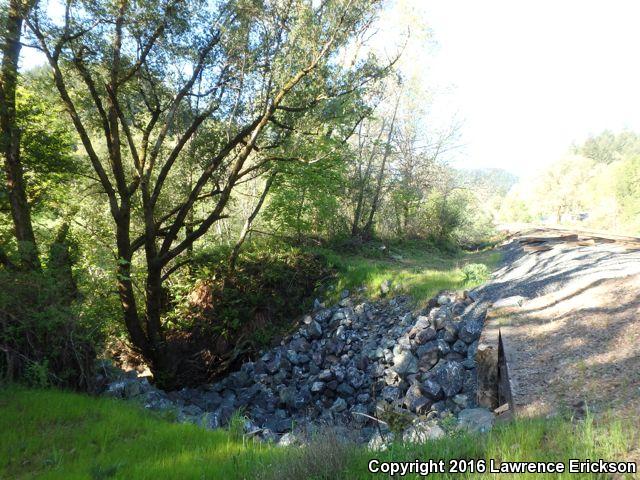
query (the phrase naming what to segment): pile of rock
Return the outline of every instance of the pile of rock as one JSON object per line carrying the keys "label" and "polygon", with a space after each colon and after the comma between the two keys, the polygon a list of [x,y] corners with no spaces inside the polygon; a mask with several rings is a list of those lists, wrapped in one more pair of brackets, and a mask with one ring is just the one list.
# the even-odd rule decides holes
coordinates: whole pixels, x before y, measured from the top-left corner
{"label": "pile of rock", "polygon": [[359,302],[345,291],[339,304],[327,309],[317,301],[314,311],[304,317],[297,332],[281,342],[280,346],[264,352],[255,361],[244,363],[240,369],[214,384],[172,392],[161,392],[144,380],[124,378],[110,384],[105,393],[115,396],[140,398],[147,408],[158,409],[175,408],[180,421],[190,421],[212,428],[224,426],[236,411],[241,410],[247,419],[246,429],[266,439],[276,439],[296,427],[307,429],[311,425],[347,425],[358,428],[360,440],[367,440],[376,434],[375,421],[385,411],[399,411],[418,420],[436,422],[439,418],[475,407],[476,372],[475,355],[483,319],[466,313],[472,310],[473,298],[467,294],[442,293],[432,300],[427,308],[413,312],[411,298],[402,296],[375,302]]}

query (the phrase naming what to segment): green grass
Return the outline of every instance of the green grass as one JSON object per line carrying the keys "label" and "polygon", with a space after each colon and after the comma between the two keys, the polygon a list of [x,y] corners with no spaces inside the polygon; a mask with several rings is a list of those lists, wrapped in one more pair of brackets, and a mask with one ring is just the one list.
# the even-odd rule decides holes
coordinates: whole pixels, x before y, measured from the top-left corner
{"label": "green grass", "polygon": [[[610,420],[571,422],[565,418],[522,420],[497,426],[490,434],[475,436],[453,432],[443,439],[422,445],[393,444],[386,452],[373,453],[361,448],[341,445],[334,437],[322,437],[306,448],[279,448],[245,442],[236,434],[224,430],[207,431],[196,426],[176,424],[122,401],[51,390],[32,390],[16,387],[4,387],[0,394],[0,478],[87,479],[240,479],[248,478],[321,479],[343,478],[352,479],[388,478],[367,473],[367,463],[374,457],[382,461],[445,460],[456,458],[514,461],[565,461],[569,458],[619,460],[638,459],[637,419],[632,423]],[[518,475],[518,478],[608,478],[586,475],[532,475]],[[428,478],[496,478],[491,475],[434,474]]]}
{"label": "green grass", "polygon": [[391,246],[389,254],[383,254],[373,249],[363,253],[349,254],[341,254],[331,250],[320,251],[326,258],[330,265],[338,270],[338,278],[330,300],[334,300],[343,289],[354,290],[365,286],[368,297],[377,298],[380,294],[380,285],[387,280],[391,280],[393,292],[411,295],[418,304],[424,303],[440,290],[455,290],[475,287],[487,280],[487,276],[473,279],[468,279],[462,269],[465,265],[482,264],[487,266],[490,272],[500,260],[500,254],[492,250],[473,252],[462,251],[451,253],[441,251],[428,243],[415,241]]}
{"label": "green grass", "polygon": [[[580,459],[630,461],[630,455],[637,455],[638,442],[634,437],[634,428],[612,419],[598,423],[591,417],[579,422],[571,422],[568,418],[559,417],[551,419],[523,419],[506,424],[498,425],[488,435],[476,436],[458,433],[444,440],[434,441],[421,445],[394,444],[386,451],[375,455],[381,461],[409,461],[431,459],[443,459],[447,465],[450,459],[484,459],[488,466],[490,458],[497,464],[501,461],[539,461],[566,462],[570,459]],[[380,478],[380,475],[369,474],[365,473],[371,455],[361,451],[344,475],[349,478],[367,479]],[[605,476],[566,473],[562,474],[518,474],[517,479],[572,478],[610,478]],[[486,473],[464,474],[454,473],[436,474],[428,478],[441,479],[467,478],[480,479],[496,478],[496,474]],[[404,478],[424,478],[417,475],[409,475]],[[619,478],[636,478],[631,476]]]}
{"label": "green grass", "polygon": [[278,454],[271,448],[256,446],[248,447],[225,431],[208,431],[193,425],[171,423],[138,407],[115,400],[50,390],[32,390],[10,387],[0,391],[0,478],[89,479],[240,478],[248,476],[253,469],[252,462],[258,462],[260,457],[266,455],[272,458]]}

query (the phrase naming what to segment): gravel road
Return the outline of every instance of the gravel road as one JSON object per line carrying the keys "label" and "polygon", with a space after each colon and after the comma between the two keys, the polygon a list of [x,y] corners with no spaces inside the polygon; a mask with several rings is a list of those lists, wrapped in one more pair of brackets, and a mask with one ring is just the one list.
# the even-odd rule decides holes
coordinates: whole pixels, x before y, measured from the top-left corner
{"label": "gravel road", "polygon": [[[640,302],[640,244],[614,242],[606,239],[590,239],[591,245],[581,245],[576,241],[553,240],[544,244],[552,248],[545,251],[528,251],[521,244],[524,234],[519,234],[502,247],[503,265],[495,272],[491,281],[474,292],[480,299],[471,315],[480,315],[495,302],[508,297],[519,296],[523,297],[514,311],[508,331],[509,344],[515,353],[510,369],[517,393],[515,400],[518,412],[531,415],[550,414],[566,407],[581,412],[587,407],[593,411],[613,411],[632,417],[640,412]],[[558,233],[536,231],[525,234],[554,235]]]}

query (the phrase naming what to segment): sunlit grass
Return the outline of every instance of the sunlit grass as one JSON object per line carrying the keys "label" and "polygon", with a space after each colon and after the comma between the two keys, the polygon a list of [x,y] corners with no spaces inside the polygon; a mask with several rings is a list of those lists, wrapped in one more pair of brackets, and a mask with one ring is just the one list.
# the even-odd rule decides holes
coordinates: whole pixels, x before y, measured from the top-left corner
{"label": "sunlit grass", "polygon": [[[524,419],[496,426],[490,434],[474,436],[452,432],[443,439],[420,445],[392,444],[386,452],[373,452],[321,438],[308,447],[281,448],[244,441],[225,430],[208,431],[196,426],[172,423],[137,406],[120,401],[52,390],[29,390],[16,387],[0,388],[0,478],[87,479],[208,479],[325,478],[366,479],[388,477],[368,474],[367,463],[373,456],[383,461],[446,460],[458,458],[504,461],[566,461],[570,458],[617,460],[627,461],[638,452],[637,419],[632,422],[600,417],[598,421],[591,418],[576,422],[564,417],[549,419]],[[434,474],[429,478],[496,478],[491,474],[443,475]],[[524,474],[517,478],[600,478],[587,475],[560,476]]]}
{"label": "sunlit grass", "polygon": [[490,250],[475,252],[465,252],[449,253],[440,251],[426,243],[415,243],[395,245],[391,250],[391,256],[356,254],[339,254],[333,251],[322,251],[329,263],[339,271],[331,300],[335,300],[341,291],[345,289],[353,291],[364,287],[366,296],[376,298],[380,296],[380,285],[389,279],[394,293],[409,294],[421,305],[440,290],[455,290],[472,288],[486,281],[487,277],[471,280],[467,279],[462,269],[466,265],[475,263],[484,264],[491,270],[496,266],[500,259],[500,253]]}
{"label": "sunlit grass", "polygon": [[242,478],[254,469],[253,464],[262,455],[274,456],[271,448],[258,445],[243,445],[242,440],[233,440],[225,430],[208,431],[193,425],[171,423],[134,405],[129,405],[120,401],[56,391],[26,390],[12,387],[0,390],[0,478],[41,478],[45,479],[96,478],[126,478],[143,479],[176,478]]}
{"label": "sunlit grass", "polygon": [[[533,461],[566,462],[570,459],[584,459],[614,461],[631,461],[630,455],[638,445],[634,433],[636,427],[614,419],[596,421],[592,416],[575,422],[566,417],[559,416],[551,419],[522,419],[506,424],[498,425],[487,435],[454,434],[450,437],[420,445],[393,444],[388,450],[374,455],[380,461],[407,461],[435,459],[484,459],[487,465],[492,458],[497,465],[502,461]],[[361,451],[345,474],[345,478],[369,479],[382,476],[367,473],[367,464],[371,457],[370,453]],[[606,478],[602,476],[566,472],[562,474],[541,474],[525,473],[516,475],[518,479]],[[429,478],[440,479],[468,478],[479,479],[497,478],[495,473],[486,472],[470,474],[450,473],[428,475]],[[403,478],[424,478],[417,475],[408,475]],[[637,478],[630,475],[616,478]]]}

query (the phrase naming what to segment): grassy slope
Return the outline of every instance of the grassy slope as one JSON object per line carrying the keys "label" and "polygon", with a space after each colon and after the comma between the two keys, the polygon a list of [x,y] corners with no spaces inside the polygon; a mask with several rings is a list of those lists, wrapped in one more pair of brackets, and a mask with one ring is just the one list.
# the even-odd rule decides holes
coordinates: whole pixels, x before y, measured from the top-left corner
{"label": "grassy slope", "polygon": [[207,431],[197,426],[173,423],[151,412],[141,411],[141,407],[116,400],[50,390],[30,390],[14,387],[0,389],[0,478],[43,478],[47,479],[96,478],[121,478],[148,479],[171,478],[244,478],[253,470],[252,462],[258,462],[261,456],[276,457],[282,453],[263,446],[244,447],[241,439],[235,439],[226,430]]}
{"label": "grassy slope", "polygon": [[[628,459],[627,452],[633,450],[632,429],[626,429],[618,422],[612,421],[597,425],[590,421],[572,424],[564,420],[526,420],[499,426],[488,435],[480,437],[455,434],[440,441],[418,446],[394,444],[389,451],[373,455],[365,450],[340,447],[337,443],[323,441],[304,449],[294,448],[285,449],[242,443],[226,431],[206,431],[196,426],[175,424],[147,412],[141,412],[137,406],[113,400],[57,391],[29,390],[10,386],[0,391],[0,478],[26,478],[71,479],[75,478],[168,479],[315,478],[385,478],[381,475],[368,475],[366,469],[368,460],[374,456],[382,460],[477,458],[504,460],[559,461],[574,458]],[[552,476],[522,475],[517,478],[569,478]],[[431,478],[460,478],[461,475],[440,476],[435,474]],[[467,475],[467,478],[495,478],[488,475]],[[574,475],[570,478],[597,478],[584,475]]]}
{"label": "grassy slope", "polygon": [[465,265],[477,263],[486,265],[491,271],[500,259],[499,253],[491,250],[472,252],[443,253],[427,243],[415,241],[389,247],[391,252],[397,259],[380,253],[375,250],[357,254],[338,254],[332,251],[321,252],[339,272],[336,294],[345,289],[354,290],[364,286],[369,296],[376,297],[379,293],[380,285],[387,279],[391,280],[394,289],[398,288],[397,293],[406,293],[412,295],[417,302],[424,303],[438,291],[446,289],[452,290],[475,287],[487,279],[479,279],[475,282],[468,282],[462,270]]}

